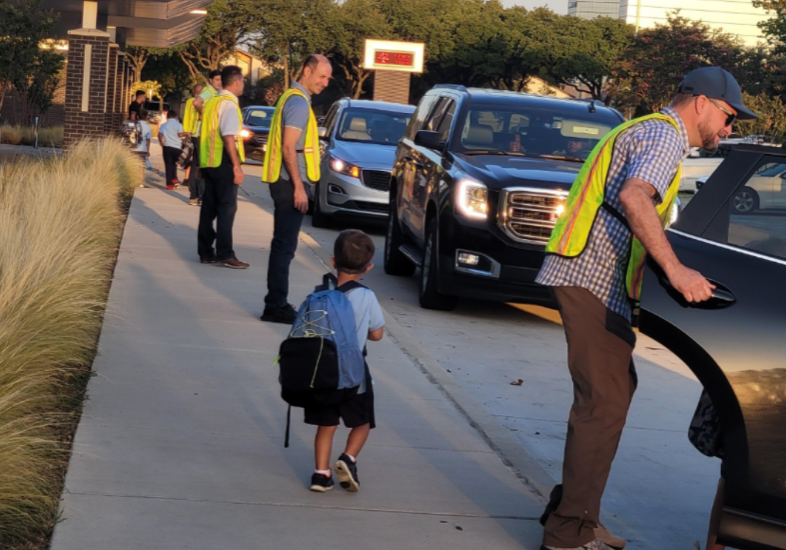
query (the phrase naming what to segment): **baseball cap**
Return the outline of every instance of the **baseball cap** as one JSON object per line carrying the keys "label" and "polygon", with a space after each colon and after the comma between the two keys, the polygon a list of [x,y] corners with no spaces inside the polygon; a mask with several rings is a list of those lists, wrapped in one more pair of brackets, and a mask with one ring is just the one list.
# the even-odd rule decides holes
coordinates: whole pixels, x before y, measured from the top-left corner
{"label": "baseball cap", "polygon": [[736,80],[729,72],[718,66],[697,68],[686,75],[678,88],[678,93],[697,95],[703,95],[709,98],[721,100],[727,103],[737,111],[737,120],[752,120],[757,119],[758,115],[744,107],[741,88]]}

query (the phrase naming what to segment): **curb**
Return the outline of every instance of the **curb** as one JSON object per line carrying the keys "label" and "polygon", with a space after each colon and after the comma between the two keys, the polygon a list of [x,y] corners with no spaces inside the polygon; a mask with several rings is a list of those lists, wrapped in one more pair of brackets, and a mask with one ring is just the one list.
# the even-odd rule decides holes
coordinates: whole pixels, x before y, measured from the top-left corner
{"label": "curb", "polygon": [[[386,323],[385,330],[391,338],[407,357],[421,370],[431,383],[435,384],[445,396],[467,420],[502,461],[527,487],[545,503],[552,488],[557,483],[521,445],[506,428],[502,426],[435,360],[422,347],[398,322],[383,306],[382,308]],[[323,264],[328,269],[332,271],[330,254],[314,239],[301,229],[300,238]]]}

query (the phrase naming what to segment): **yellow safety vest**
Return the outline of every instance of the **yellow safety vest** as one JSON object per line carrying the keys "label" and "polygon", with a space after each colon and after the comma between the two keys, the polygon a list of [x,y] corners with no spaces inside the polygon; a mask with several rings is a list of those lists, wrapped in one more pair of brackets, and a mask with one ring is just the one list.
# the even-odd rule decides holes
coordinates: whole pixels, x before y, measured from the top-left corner
{"label": "yellow safety vest", "polygon": [[[217,168],[222,162],[224,145],[219,126],[219,108],[224,101],[229,101],[235,104],[240,127],[242,128],[242,115],[237,99],[231,95],[219,95],[206,102],[203,108],[203,124],[200,139],[200,155],[199,159],[201,168]],[[242,136],[236,134],[235,138],[241,163],[246,161]]]}
{"label": "yellow safety vest", "polygon": [[[599,209],[603,207],[608,173],[611,163],[615,143],[620,134],[636,124],[649,120],[660,120],[670,124],[679,131],[677,124],[671,117],[659,113],[655,113],[624,123],[613,130],[597,144],[580,171],[572,187],[567,200],[565,210],[558,220],[546,248],[547,253],[571,258],[576,257],[583,252],[586,246]],[[626,277],[626,284],[629,297],[635,302],[639,301],[646,252],[642,244],[634,235],[631,244],[631,248]],[[681,163],[662,203],[655,208],[665,229],[670,212],[678,191],[681,175]],[[622,214],[616,213],[621,219]]]}
{"label": "yellow safety vest", "polygon": [[186,102],[183,122],[184,132],[194,135],[196,132],[199,118],[198,117],[198,113],[193,105],[195,98],[189,98]]}
{"label": "yellow safety vest", "polygon": [[[287,100],[295,95],[299,95],[305,99],[308,99],[298,88],[289,88],[278,100],[272,119],[262,174],[262,182],[273,183],[279,179],[283,158],[282,146],[283,132],[282,116],[283,108]],[[307,126],[303,153],[305,157],[308,179],[314,183],[320,180],[320,151],[317,124],[313,111],[309,105],[309,118]]]}
{"label": "yellow safety vest", "polygon": [[[207,102],[208,101],[218,96],[218,92],[211,84],[207,84],[200,93],[197,97],[201,97],[202,93],[206,91],[210,94],[210,98],[203,103],[203,114],[204,112],[204,108]],[[198,112],[197,113],[198,118],[196,125],[195,136],[199,137],[201,133],[201,129],[202,121],[204,117]]]}

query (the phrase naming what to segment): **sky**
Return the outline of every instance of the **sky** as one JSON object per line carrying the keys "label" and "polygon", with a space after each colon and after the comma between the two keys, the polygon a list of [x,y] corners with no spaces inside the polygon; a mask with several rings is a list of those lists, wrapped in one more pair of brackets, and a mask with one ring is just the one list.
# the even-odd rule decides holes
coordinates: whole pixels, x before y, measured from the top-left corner
{"label": "sky", "polygon": [[518,5],[523,6],[529,9],[545,6],[559,14],[567,14],[567,8],[568,0],[501,0],[501,2],[504,6],[509,7]]}

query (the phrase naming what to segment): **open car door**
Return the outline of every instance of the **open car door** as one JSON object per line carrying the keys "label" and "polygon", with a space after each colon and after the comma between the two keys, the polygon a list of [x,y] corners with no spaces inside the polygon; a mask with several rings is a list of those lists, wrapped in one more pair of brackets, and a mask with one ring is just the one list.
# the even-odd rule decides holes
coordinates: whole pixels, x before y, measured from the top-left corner
{"label": "open car door", "polygon": [[718,543],[741,549],[786,549],[786,211],[758,210],[740,215],[730,203],[766,163],[786,163],[786,151],[777,148],[743,145],[735,148],[685,208],[677,222],[667,230],[668,239],[683,264],[700,272],[717,287],[712,299],[702,304],[689,305],[670,286],[655,262],[648,262],[642,293],[640,330],[674,352],[692,369],[706,389],[719,414],[725,455],[722,470],[726,485]]}

